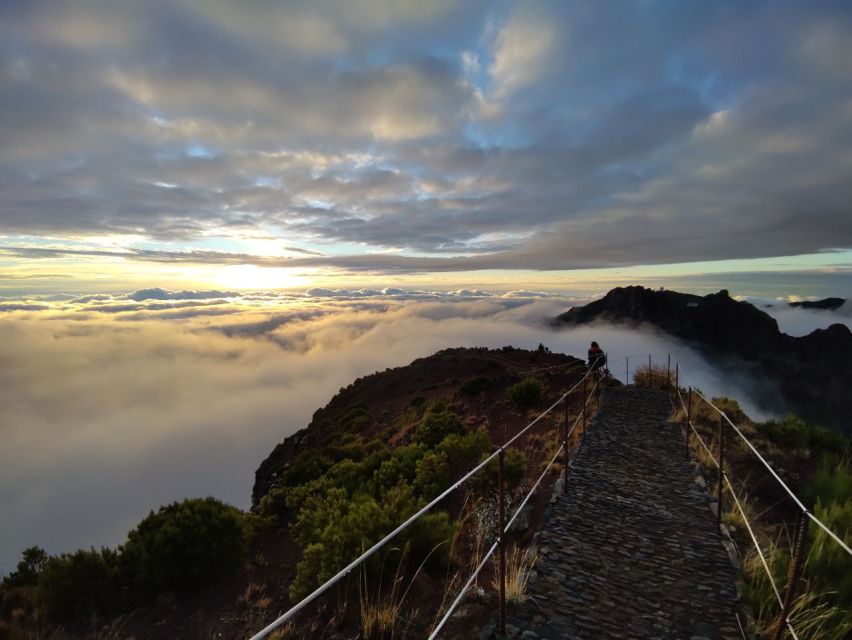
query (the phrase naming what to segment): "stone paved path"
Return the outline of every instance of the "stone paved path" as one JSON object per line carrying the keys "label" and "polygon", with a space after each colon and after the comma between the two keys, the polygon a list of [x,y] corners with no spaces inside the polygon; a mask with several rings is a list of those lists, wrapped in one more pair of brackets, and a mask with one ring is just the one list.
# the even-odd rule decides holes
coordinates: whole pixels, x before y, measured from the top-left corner
{"label": "stone paved path", "polygon": [[729,639],[741,638],[735,616],[737,601],[734,572],[717,533],[706,495],[694,484],[692,467],[685,462],[680,428],[665,421],[672,410],[665,392],[629,387],[607,390],[601,412],[576,457],[569,478],[569,495],[557,499],[539,534],[539,564],[530,584],[531,601],[509,611],[510,636],[533,640],[537,638],[618,638]]}

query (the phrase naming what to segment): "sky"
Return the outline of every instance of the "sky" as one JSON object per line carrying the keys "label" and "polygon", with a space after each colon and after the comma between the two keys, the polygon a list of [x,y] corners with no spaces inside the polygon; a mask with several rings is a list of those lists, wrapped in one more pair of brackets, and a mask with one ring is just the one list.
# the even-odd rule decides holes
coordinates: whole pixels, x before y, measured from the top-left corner
{"label": "sky", "polygon": [[590,293],[605,284],[644,282],[701,291],[731,281],[742,295],[839,295],[852,290],[852,11],[848,1],[738,1],[519,2],[463,0],[161,1],[10,1],[0,4],[0,296],[131,291],[147,287],[303,290],[313,286],[376,286],[529,288]]}

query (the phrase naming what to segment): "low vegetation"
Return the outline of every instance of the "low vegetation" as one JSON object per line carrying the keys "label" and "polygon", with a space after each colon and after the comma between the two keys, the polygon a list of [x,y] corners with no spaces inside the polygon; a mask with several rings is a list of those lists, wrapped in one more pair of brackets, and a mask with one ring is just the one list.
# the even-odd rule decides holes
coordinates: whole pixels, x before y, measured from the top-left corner
{"label": "low vegetation", "polygon": [[252,517],[213,498],[187,500],[166,506],[148,516],[129,534],[127,542],[116,549],[83,550],[51,557],[37,547],[27,549],[14,572],[4,579],[0,591],[0,604],[4,618],[16,620],[16,626],[40,625],[44,621],[82,628],[143,603],[163,592],[192,590],[204,586],[216,577],[235,570],[244,559],[251,530]]}
{"label": "low vegetation", "polygon": [[649,365],[643,365],[636,368],[633,374],[633,381],[635,385],[642,387],[647,387],[663,389],[668,389],[669,383],[668,371],[665,367],[658,365],[653,364]]}
{"label": "low vegetation", "polygon": [[[407,418],[413,423],[401,426],[412,434],[408,444],[392,449],[381,437],[369,440],[344,438],[336,445],[327,447],[323,454],[311,450],[299,455],[288,468],[279,486],[264,498],[260,506],[261,515],[273,518],[288,517],[292,523],[292,534],[304,551],[290,589],[291,598],[298,599],[329,578],[345,563],[373,544],[446,488],[453,480],[478,462],[490,449],[490,438],[484,431],[467,429],[456,415],[442,402],[421,403]],[[449,548],[446,542],[453,537],[455,526],[448,512],[439,510],[424,514],[394,542],[408,547],[407,561],[417,564],[429,554],[432,565],[447,564]],[[378,553],[370,567],[375,571],[385,558]]]}
{"label": "low vegetation", "polygon": [[[848,543],[852,543],[852,474],[850,440],[842,434],[809,424],[792,415],[763,422],[752,422],[735,401],[725,398],[712,398],[712,402],[724,412],[768,459],[770,463],[798,496],[811,506],[814,514]],[[790,618],[800,639],[844,640],[852,635],[852,559],[827,533],[813,523],[809,523],[803,572]],[[737,435],[726,426],[726,467],[746,517],[757,538],[773,579],[782,595],[786,586],[799,511]],[[727,511],[722,518],[742,551],[747,599],[755,614],[757,631],[768,636],[778,627],[780,607],[762,561],[751,540],[741,513],[726,491]],[[711,483],[719,482],[713,457],[718,457],[718,413],[697,397],[693,395],[692,422],[712,453],[704,450],[695,437],[691,437],[693,452]],[[683,409],[674,418],[683,421]]]}
{"label": "low vegetation", "polygon": [[[527,588],[532,571],[538,561],[538,555],[529,553],[529,551],[517,546],[513,546],[506,553],[506,601],[513,604],[523,604],[528,599]],[[494,567],[492,583],[492,588],[497,592],[500,587],[498,562],[498,557],[496,553],[492,558]]]}
{"label": "low vegetation", "polygon": [[458,395],[465,397],[474,397],[493,388],[494,384],[493,380],[489,378],[478,376],[463,383],[459,388]]}
{"label": "low vegetation", "polygon": [[536,378],[526,378],[510,387],[508,391],[509,398],[520,408],[531,408],[537,405],[542,395],[542,385]]}

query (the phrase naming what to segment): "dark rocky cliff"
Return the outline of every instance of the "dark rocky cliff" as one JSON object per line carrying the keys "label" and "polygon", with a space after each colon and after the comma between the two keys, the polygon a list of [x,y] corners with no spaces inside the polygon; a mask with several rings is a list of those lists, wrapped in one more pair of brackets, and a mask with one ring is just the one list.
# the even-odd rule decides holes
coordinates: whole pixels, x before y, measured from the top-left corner
{"label": "dark rocky cliff", "polygon": [[845,299],[841,298],[832,297],[814,301],[799,301],[790,303],[790,307],[800,307],[806,309],[833,310],[839,309],[846,301]]}
{"label": "dark rocky cliff", "polygon": [[725,290],[704,297],[670,291],[656,291],[638,286],[613,289],[603,298],[582,307],[575,307],[554,319],[554,325],[573,325],[601,321],[635,325],[647,323],[691,344],[712,361],[729,363],[731,357],[739,358],[749,364],[754,373],[777,384],[790,409],[805,419],[848,432],[852,429],[852,333],[846,325],[835,324],[802,337],[793,337],[781,332],[772,317],[748,303],[733,300]]}

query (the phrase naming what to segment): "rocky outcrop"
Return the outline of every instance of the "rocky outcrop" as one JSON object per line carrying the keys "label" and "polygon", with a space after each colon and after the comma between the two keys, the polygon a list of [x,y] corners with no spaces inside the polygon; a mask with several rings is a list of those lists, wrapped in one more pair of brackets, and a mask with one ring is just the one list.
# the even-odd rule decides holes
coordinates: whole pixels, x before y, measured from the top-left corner
{"label": "rocky outcrop", "polygon": [[788,303],[792,307],[797,307],[807,309],[830,310],[837,310],[847,301],[843,298],[831,297],[815,301],[799,301]]}
{"label": "rocky outcrop", "polygon": [[793,337],[781,332],[773,318],[747,302],[736,301],[724,290],[704,297],[670,291],[656,291],[638,286],[613,289],[603,298],[582,307],[575,307],[554,319],[555,325],[573,325],[599,321],[636,325],[647,323],[691,344],[712,360],[730,362],[731,357],[739,358],[751,365],[752,371],[764,379],[776,383],[789,408],[807,420],[849,432],[852,428],[852,333],[846,325],[835,324],[802,337]]}

